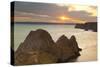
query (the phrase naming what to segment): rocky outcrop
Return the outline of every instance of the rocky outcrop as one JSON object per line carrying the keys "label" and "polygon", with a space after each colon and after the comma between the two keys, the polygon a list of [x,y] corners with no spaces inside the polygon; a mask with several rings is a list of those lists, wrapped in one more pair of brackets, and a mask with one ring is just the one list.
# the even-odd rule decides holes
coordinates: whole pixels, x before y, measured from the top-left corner
{"label": "rocky outcrop", "polygon": [[75,36],[73,36],[69,39],[64,35],[63,35],[58,39],[56,43],[55,43],[50,35],[47,31],[40,29],[39,29],[35,31],[31,31],[24,41],[24,42],[20,44],[20,45],[16,51],[15,54],[15,59],[14,57],[15,61],[14,60],[16,66],[17,65],[24,65],[33,64],[37,64],[52,63],[63,62],[67,61],[72,58],[78,56],[79,56],[80,47],[79,49],[77,42],[75,38]]}
{"label": "rocky outcrop", "polygon": [[87,30],[91,30],[95,32],[97,32],[97,22],[88,22],[84,24],[76,24],[75,28],[79,28],[83,29],[87,31]]}
{"label": "rocky outcrop", "polygon": [[74,35],[73,34],[69,40],[70,42],[70,46],[75,54],[78,55],[80,55],[79,51],[83,50],[80,48],[79,48],[78,44]]}
{"label": "rocky outcrop", "polygon": [[59,51],[60,55],[59,58],[59,62],[63,62],[68,60],[68,59],[74,55],[74,53],[71,47],[70,46],[70,42],[68,38],[64,35],[62,35],[57,41],[56,43],[59,48],[60,52]]}
{"label": "rocky outcrop", "polygon": [[[57,61],[56,57],[57,55],[56,46],[53,40],[52,39],[52,38],[48,32],[44,30],[40,29],[39,29],[35,31],[31,31],[27,37],[26,38],[24,42],[22,43],[21,43],[16,52],[15,59],[15,63],[16,65],[27,64],[36,64],[39,63],[37,64],[46,63],[53,63]],[[41,56],[42,58],[40,58]],[[42,56],[43,54],[43,57]]]}
{"label": "rocky outcrop", "polygon": [[79,51],[81,50],[78,46],[77,42],[75,38],[75,36],[73,36],[69,39],[64,35],[62,35],[57,41],[56,43],[59,48],[60,52],[59,51],[60,55],[59,60],[61,62],[69,61],[71,58],[75,57],[74,58],[79,56],[80,55]]}

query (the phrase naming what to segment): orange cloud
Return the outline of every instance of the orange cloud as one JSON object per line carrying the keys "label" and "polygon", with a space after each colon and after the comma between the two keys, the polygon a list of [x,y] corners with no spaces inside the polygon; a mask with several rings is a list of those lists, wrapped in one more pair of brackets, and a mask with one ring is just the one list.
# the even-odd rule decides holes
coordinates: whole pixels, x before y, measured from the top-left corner
{"label": "orange cloud", "polygon": [[97,16],[97,8],[94,8],[94,6],[84,5],[79,5],[73,4],[75,5],[71,4],[68,4],[64,3],[60,4],[61,3],[57,4],[56,5],[64,7],[63,6],[69,7],[68,8],[69,13],[71,11],[84,11],[88,13],[91,13],[90,17],[91,16]]}
{"label": "orange cloud", "polygon": [[69,5],[68,7],[68,11],[84,11],[91,14],[89,15],[91,16],[97,16],[97,12],[96,8],[91,7],[93,6],[81,5]]}
{"label": "orange cloud", "polygon": [[62,16],[58,17],[59,20],[63,22],[72,21],[70,22],[77,23],[85,23],[87,21],[83,20],[74,18],[66,16]]}
{"label": "orange cloud", "polygon": [[15,17],[11,17],[13,18],[15,22],[20,21],[28,21],[32,20],[32,17],[26,16],[13,16]]}

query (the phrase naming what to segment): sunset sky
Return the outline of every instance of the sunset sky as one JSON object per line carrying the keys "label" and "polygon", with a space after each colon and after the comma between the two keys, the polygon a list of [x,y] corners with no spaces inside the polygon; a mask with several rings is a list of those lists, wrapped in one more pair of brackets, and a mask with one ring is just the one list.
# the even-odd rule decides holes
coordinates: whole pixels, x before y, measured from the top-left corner
{"label": "sunset sky", "polygon": [[54,4],[46,3],[37,3],[31,2],[33,3],[29,2],[15,2],[14,21],[17,22],[44,22],[59,23],[79,23],[92,22],[96,22],[97,20],[97,7],[95,6],[79,5],[62,3],[57,4],[59,3],[56,4],[52,3]]}

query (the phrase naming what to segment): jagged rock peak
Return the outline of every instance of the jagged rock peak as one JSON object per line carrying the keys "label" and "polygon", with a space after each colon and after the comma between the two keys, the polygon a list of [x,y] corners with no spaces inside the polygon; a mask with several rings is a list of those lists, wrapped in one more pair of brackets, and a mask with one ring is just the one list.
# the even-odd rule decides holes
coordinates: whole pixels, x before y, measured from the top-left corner
{"label": "jagged rock peak", "polygon": [[64,35],[63,34],[60,38],[59,36],[59,40],[58,38],[57,42],[62,41],[70,40]]}
{"label": "jagged rock peak", "polygon": [[71,40],[76,40],[76,39],[74,35],[72,35],[70,39]]}
{"label": "jagged rock peak", "polygon": [[76,38],[73,34],[70,39],[70,43],[74,50],[78,53],[78,51],[79,51],[83,50],[81,48],[80,49],[76,40]]}
{"label": "jagged rock peak", "polygon": [[64,35],[63,35],[58,39],[69,39]]}

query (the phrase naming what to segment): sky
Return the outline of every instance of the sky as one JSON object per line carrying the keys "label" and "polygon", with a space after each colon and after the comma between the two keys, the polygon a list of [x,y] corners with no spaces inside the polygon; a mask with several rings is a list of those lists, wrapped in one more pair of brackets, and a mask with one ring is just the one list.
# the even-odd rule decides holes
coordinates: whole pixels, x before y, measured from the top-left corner
{"label": "sky", "polygon": [[[80,23],[93,22],[97,22],[97,8],[96,6],[86,5],[71,4],[61,3],[46,3],[30,2],[15,2],[14,9],[14,21],[17,22],[42,22],[57,23]],[[12,17],[13,19],[13,16]]]}

